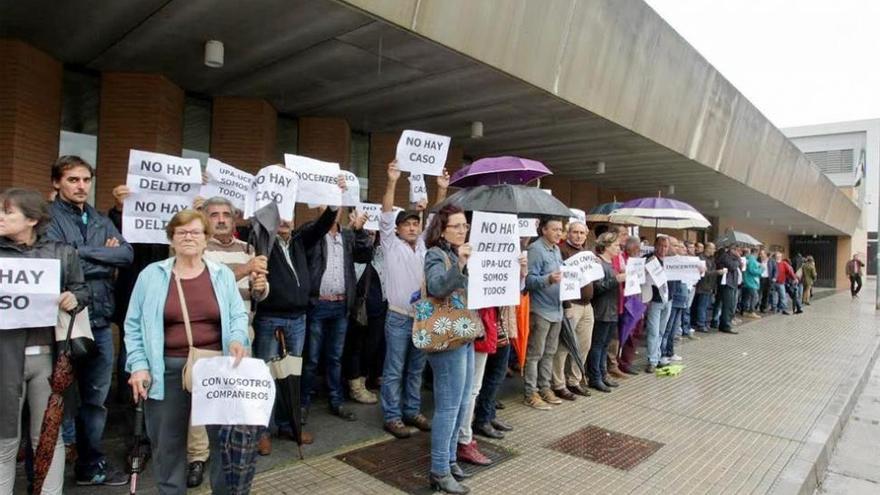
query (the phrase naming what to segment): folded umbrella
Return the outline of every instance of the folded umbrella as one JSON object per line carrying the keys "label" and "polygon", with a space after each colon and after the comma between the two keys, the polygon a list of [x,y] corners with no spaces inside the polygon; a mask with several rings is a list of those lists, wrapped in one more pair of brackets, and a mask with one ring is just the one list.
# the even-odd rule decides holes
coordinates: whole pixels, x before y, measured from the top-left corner
{"label": "folded umbrella", "polygon": [[575,332],[570,320],[564,317],[562,321],[559,337],[559,342],[566,347],[570,355],[570,357],[577,365],[581,372],[582,376],[587,376],[585,365],[585,356],[582,356],[578,344]]}
{"label": "folded umbrella", "polygon": [[528,293],[521,294],[520,303],[516,308],[517,330],[516,338],[511,340],[517,357],[517,361],[519,365],[521,374],[523,374],[526,357],[530,327],[529,328],[530,297]]}
{"label": "folded umbrella", "polygon": [[37,448],[34,455],[33,493],[42,493],[42,488],[51,465],[64,413],[64,405],[63,392],[74,382],[74,370],[71,357],[71,336],[75,320],[72,313],[68,325],[67,337],[55,364],[50,380],[51,392],[41,426]]}
{"label": "folded umbrella", "polygon": [[647,306],[641,299],[641,294],[626,296],[624,300],[624,310],[621,319],[619,333],[619,341],[622,345],[628,339],[646,312]]}
{"label": "folded umbrella", "polygon": [[450,179],[450,185],[458,187],[472,187],[484,185],[517,184],[526,184],[531,181],[553,173],[542,163],[534,160],[510,156],[502,156],[500,157],[490,157],[477,160],[471,164],[458,170]]}
{"label": "folded umbrella", "polygon": [[537,216],[541,215],[558,217],[568,219],[571,215],[571,210],[559,200],[539,188],[521,185],[505,185],[479,186],[461,190],[452,195],[433,209],[436,211],[449,204],[456,205],[467,211],[479,211],[499,213],[507,213]]}
{"label": "folded umbrella", "polygon": [[300,459],[303,459],[302,444],[302,417],[300,393],[301,389],[302,357],[289,355],[287,350],[285,337],[281,330],[277,328],[275,336],[281,347],[281,352],[279,356],[271,360],[268,364],[271,374],[275,380],[277,391],[281,406],[289,418],[294,439],[298,446]]}

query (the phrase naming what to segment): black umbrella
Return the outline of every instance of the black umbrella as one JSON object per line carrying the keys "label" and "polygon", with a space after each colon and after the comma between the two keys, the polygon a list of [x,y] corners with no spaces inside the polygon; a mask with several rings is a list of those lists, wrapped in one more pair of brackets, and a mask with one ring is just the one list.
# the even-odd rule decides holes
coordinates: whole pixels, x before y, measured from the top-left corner
{"label": "black umbrella", "polygon": [[574,360],[583,376],[587,376],[585,365],[585,358],[581,356],[575,332],[572,326],[571,321],[567,318],[563,318],[559,337],[560,339],[560,343],[566,347],[570,355],[570,359]]}
{"label": "black umbrella", "polygon": [[731,229],[726,231],[716,242],[717,247],[722,248],[737,245],[745,245],[753,247],[757,247],[764,244],[749,234]]}
{"label": "black umbrella", "polygon": [[302,446],[302,417],[300,393],[301,387],[302,357],[294,356],[288,354],[284,333],[281,329],[276,329],[275,336],[281,347],[281,354],[268,362],[271,374],[275,380],[277,393],[280,400],[280,404],[290,421],[293,437],[298,446],[300,458],[303,459]]}
{"label": "black umbrella", "polygon": [[519,185],[501,184],[503,185],[479,186],[461,190],[452,195],[435,208],[435,212],[447,204],[453,204],[467,211],[479,211],[499,213],[508,213],[537,216],[542,215],[568,218],[573,215],[568,207],[550,194],[536,187]]}
{"label": "black umbrella", "polygon": [[249,242],[254,248],[257,255],[269,256],[273,248],[276,241],[277,230],[281,222],[277,204],[273,201],[256,211],[250,221],[251,227],[249,238]]}
{"label": "black umbrella", "polygon": [[136,494],[138,477],[144,468],[144,458],[141,452],[144,429],[144,398],[138,395],[136,404],[134,420],[134,446],[129,458],[130,486],[129,493],[132,495]]}

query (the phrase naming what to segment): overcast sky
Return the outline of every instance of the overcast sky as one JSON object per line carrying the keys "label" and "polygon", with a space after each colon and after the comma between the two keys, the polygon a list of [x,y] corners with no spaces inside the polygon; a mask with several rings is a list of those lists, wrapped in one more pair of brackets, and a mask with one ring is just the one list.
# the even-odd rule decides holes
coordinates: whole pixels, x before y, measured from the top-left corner
{"label": "overcast sky", "polygon": [[646,0],[658,13],[778,127],[784,127],[880,117],[880,0]]}

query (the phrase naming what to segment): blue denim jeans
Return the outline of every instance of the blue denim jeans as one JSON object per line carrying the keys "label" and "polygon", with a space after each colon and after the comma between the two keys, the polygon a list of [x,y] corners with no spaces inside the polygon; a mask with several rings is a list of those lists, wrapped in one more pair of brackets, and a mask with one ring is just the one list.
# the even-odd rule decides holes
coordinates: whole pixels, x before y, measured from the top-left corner
{"label": "blue denim jeans", "polygon": [[788,310],[788,301],[786,291],[785,284],[780,284],[776,283],[778,284],[774,284],[775,290],[777,297],[777,303],[776,308],[777,312],[784,312]]}
{"label": "blue denim jeans", "polygon": [[385,332],[386,349],[382,375],[381,396],[381,404],[385,422],[400,420],[404,417],[414,417],[420,413],[422,375],[426,361],[426,353],[416,349],[412,343],[413,318],[393,311],[389,310],[386,317]]}
{"label": "blue denim jeans", "polygon": [[649,363],[656,366],[659,362],[661,355],[661,343],[662,333],[665,329],[669,319],[671,310],[671,301],[664,302],[651,302],[648,307],[646,314],[646,322],[645,327],[648,356]]}
{"label": "blue denim jeans", "polygon": [[110,327],[92,328],[96,346],[96,352],[89,360],[87,366],[75,366],[81,403],[76,418],[76,440],[78,456],[76,463],[76,474],[81,477],[90,477],[98,466],[106,460],[101,448],[101,444],[107,417],[107,410],[104,405],[110,389],[113,364],[114,345]]}
{"label": "blue denim jeans", "polygon": [[488,423],[495,419],[496,415],[495,402],[498,392],[506,376],[511,344],[497,348],[497,352],[488,356],[481,389],[477,398],[474,415],[474,422],[477,424],[483,424]]}
{"label": "blue denim jeans", "polygon": [[617,322],[599,321],[595,321],[591,338],[591,345],[587,356],[588,376],[589,385],[594,385],[603,383],[607,368],[608,344],[616,334],[618,326]]}
{"label": "blue denim jeans", "polygon": [[[280,355],[281,347],[275,336],[275,331],[280,328],[283,332],[288,354],[294,356],[302,356],[305,341],[306,329],[306,317],[304,313],[297,316],[286,317],[262,316],[254,318],[254,341],[252,347],[254,357],[268,361]],[[277,404],[280,400],[280,396],[276,396],[276,404],[270,421],[270,425],[277,428],[285,428],[289,426],[288,411],[283,411],[279,416]]]}
{"label": "blue denim jeans", "polygon": [[759,302],[760,304],[758,288],[743,288],[743,305],[742,303],[743,312],[756,312],[759,308]]}
{"label": "blue denim jeans", "polygon": [[348,322],[347,313],[347,305],[345,301],[332,302],[318,301],[309,313],[309,340],[308,357],[303,375],[302,404],[307,409],[310,405],[314,378],[320,359],[323,355],[326,369],[325,374],[329,392],[329,400],[331,408],[338,408],[344,401],[341,374],[341,362]]}
{"label": "blue denim jeans", "polygon": [[450,464],[455,463],[459,428],[466,419],[473,381],[474,369],[474,350],[471,342],[456,349],[442,352],[428,353],[427,358],[431,365],[433,373],[434,412],[431,433],[431,473],[441,477],[450,474]]}
{"label": "blue denim jeans", "polygon": [[708,323],[707,312],[712,300],[712,294],[706,293],[696,293],[694,304],[695,308],[695,323],[698,328],[703,329],[707,329]]}
{"label": "blue denim jeans", "polygon": [[284,335],[288,354],[295,356],[302,356],[306,333],[306,317],[304,313],[298,316],[288,317],[259,316],[254,319],[254,341],[252,345],[253,356],[268,361],[280,355],[281,347],[275,336],[276,329],[281,329]]}
{"label": "blue denim jeans", "polygon": [[670,311],[670,315],[661,338],[661,353],[662,357],[672,357],[674,354],[674,343],[677,329],[681,327],[681,322],[683,317],[687,312],[685,308],[677,307],[672,307]]}

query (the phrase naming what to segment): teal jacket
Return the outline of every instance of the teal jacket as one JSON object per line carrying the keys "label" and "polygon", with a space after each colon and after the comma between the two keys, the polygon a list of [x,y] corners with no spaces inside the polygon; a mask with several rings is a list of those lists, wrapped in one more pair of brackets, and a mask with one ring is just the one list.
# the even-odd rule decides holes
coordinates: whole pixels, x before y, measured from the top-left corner
{"label": "teal jacket", "polygon": [[743,274],[743,286],[750,289],[760,289],[760,279],[763,270],[755,255],[747,256],[746,268]]}
{"label": "teal jacket", "polygon": [[[164,400],[164,311],[175,257],[149,264],[140,274],[134,286],[125,320],[125,343],[127,351],[126,371],[130,373],[147,369],[151,375],[152,383],[148,393],[149,399]],[[228,354],[229,345],[233,342],[239,342],[248,348],[248,315],[242,300],[232,271],[224,265],[204,259],[204,263],[207,267],[220,310],[221,318],[222,349],[224,354]]]}

